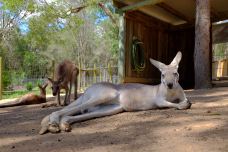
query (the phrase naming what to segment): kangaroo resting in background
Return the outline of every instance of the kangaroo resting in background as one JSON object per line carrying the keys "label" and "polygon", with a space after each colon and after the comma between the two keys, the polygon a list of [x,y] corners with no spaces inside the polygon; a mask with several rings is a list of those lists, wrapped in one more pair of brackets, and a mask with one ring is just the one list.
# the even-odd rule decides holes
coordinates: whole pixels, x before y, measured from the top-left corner
{"label": "kangaroo resting in background", "polygon": [[[52,86],[52,90],[53,96],[57,96],[56,98],[58,105],[62,105],[63,106],[70,103],[70,99],[72,86],[74,83],[74,99],[77,99],[77,77],[79,73],[79,70],[71,61],[65,60],[59,64],[58,65],[56,68],[54,77],[56,80],[49,78],[47,79],[51,82]],[[60,98],[60,93],[61,89],[64,89],[65,91],[65,98],[63,104],[61,103]],[[68,84],[70,85],[68,88]]]}
{"label": "kangaroo resting in background", "polygon": [[7,103],[0,104],[0,108],[7,107],[17,106],[22,105],[27,105],[36,104],[45,103],[46,101],[46,88],[48,84],[45,84],[42,86],[38,84],[39,89],[40,91],[40,95],[37,95],[33,93],[26,94],[19,98],[14,101]]}
{"label": "kangaroo resting in background", "polygon": [[[191,107],[191,104],[188,100],[182,88],[178,83],[179,77],[178,70],[178,66],[182,56],[181,52],[178,52],[172,62],[168,66],[156,60],[150,59],[151,63],[161,71],[161,83],[158,85],[148,85],[133,83],[121,84],[117,85],[110,83],[99,83],[95,84],[88,88],[82,96],[81,96],[74,102],[62,109],[58,111],[52,113],[44,118],[41,123],[41,129],[39,133],[43,134],[47,132],[56,133],[62,131],[70,131],[71,129],[70,124],[77,122],[84,121],[89,119],[107,116],[112,115],[126,111],[134,111],[155,109],[162,108],[166,108],[187,109]],[[179,103],[173,103],[177,101],[175,100],[179,100]]]}

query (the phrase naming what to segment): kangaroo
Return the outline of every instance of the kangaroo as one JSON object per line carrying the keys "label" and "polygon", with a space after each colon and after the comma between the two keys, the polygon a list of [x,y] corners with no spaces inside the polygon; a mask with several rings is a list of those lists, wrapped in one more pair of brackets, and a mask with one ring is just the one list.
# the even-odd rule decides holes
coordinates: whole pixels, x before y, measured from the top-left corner
{"label": "kangaroo", "polygon": [[[191,107],[191,104],[188,100],[182,88],[178,83],[179,77],[178,70],[178,66],[182,56],[181,52],[178,52],[172,62],[168,66],[156,60],[150,59],[150,62],[161,71],[161,83],[158,85],[147,85],[134,83],[130,83],[115,85],[111,83],[98,83],[93,85],[87,89],[83,95],[79,97],[76,101],[71,103],[71,104],[60,110],[52,113],[44,118],[41,122],[41,129],[39,133],[43,134],[47,132],[56,133],[62,131],[70,131],[71,129],[70,123],[71,124],[75,122],[84,121],[89,119],[113,115],[123,112],[128,111],[134,111],[155,109],[162,108],[166,108],[187,109]],[[179,100],[179,103],[173,103],[177,100]]]}
{"label": "kangaroo", "polygon": [[0,104],[0,108],[7,107],[17,106],[22,105],[27,105],[36,104],[45,103],[46,101],[46,88],[48,84],[46,84],[42,86],[38,84],[39,89],[40,91],[40,95],[37,95],[33,93],[26,94],[12,102],[8,103],[6,103]]}
{"label": "kangaroo", "polygon": [[[52,85],[52,90],[53,96],[55,96],[57,95],[56,99],[59,106],[60,105],[64,106],[69,103],[70,103],[70,99],[72,86],[74,83],[74,99],[77,99],[77,77],[79,73],[79,70],[71,61],[65,60],[59,64],[56,68],[55,76],[56,80],[54,80],[50,78],[48,78]],[[65,98],[63,104],[61,103],[60,98],[60,90],[63,89],[65,90]],[[70,84],[69,88],[68,85],[68,84]]]}

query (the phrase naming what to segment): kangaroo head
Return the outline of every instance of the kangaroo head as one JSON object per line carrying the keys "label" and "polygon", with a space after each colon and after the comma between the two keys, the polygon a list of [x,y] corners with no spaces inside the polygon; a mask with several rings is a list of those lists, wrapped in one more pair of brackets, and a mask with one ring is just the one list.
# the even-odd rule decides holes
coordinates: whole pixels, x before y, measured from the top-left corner
{"label": "kangaroo head", "polygon": [[47,83],[42,86],[39,84],[38,85],[38,86],[40,90],[40,95],[46,96],[46,88],[48,84]]}
{"label": "kangaroo head", "polygon": [[151,63],[161,71],[161,83],[165,85],[168,89],[176,88],[178,85],[179,77],[178,70],[178,66],[180,61],[182,57],[182,53],[180,52],[178,52],[173,60],[169,65],[165,65],[165,64],[155,60],[151,59],[150,60]]}
{"label": "kangaroo head", "polygon": [[56,96],[58,92],[60,92],[61,87],[60,89],[60,87],[63,80],[62,78],[61,78],[56,81],[52,80],[54,79],[49,78],[48,79],[51,83],[52,84],[51,88],[52,90],[53,96]]}

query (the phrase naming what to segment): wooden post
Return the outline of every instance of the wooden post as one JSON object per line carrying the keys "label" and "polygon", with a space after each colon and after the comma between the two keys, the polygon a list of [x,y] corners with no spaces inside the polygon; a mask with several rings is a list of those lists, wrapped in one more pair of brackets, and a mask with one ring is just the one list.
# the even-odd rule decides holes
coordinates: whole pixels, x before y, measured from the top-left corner
{"label": "wooden post", "polygon": [[121,13],[119,19],[119,51],[118,68],[118,81],[119,83],[123,83],[124,82],[125,74],[125,42],[126,30],[124,29],[126,29],[125,25],[126,27],[125,18],[125,13]]}
{"label": "wooden post", "polygon": [[99,70],[100,78],[100,82],[102,82],[102,70],[101,66],[99,66]]}
{"label": "wooden post", "polygon": [[211,59],[211,55],[210,50],[211,52],[210,41],[210,32],[211,27],[210,14],[210,0],[196,0],[196,12],[195,31],[195,48],[194,57],[195,77],[195,88],[197,89],[206,88],[210,88],[211,86]]}
{"label": "wooden post", "polygon": [[2,66],[3,68],[2,63],[2,57],[0,57],[0,101],[2,98],[2,93],[3,89],[2,76],[3,73]]}
{"label": "wooden post", "polygon": [[55,77],[55,62],[56,61],[52,60],[52,78],[54,81]]}
{"label": "wooden post", "polygon": [[111,65],[112,64],[108,63],[108,71],[109,77],[109,81],[112,82],[112,72]]}
{"label": "wooden post", "polygon": [[96,64],[94,64],[93,75],[93,80],[94,82],[92,83],[96,83],[97,81],[97,77],[96,73],[97,71]]}
{"label": "wooden post", "polygon": [[78,90],[81,91],[82,91],[81,88],[81,63],[79,61],[79,69],[78,82]]}

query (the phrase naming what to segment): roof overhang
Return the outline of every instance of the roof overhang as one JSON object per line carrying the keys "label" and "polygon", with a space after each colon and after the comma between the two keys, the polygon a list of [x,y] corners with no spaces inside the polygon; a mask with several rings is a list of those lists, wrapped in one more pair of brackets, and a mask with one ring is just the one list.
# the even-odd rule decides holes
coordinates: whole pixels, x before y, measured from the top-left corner
{"label": "roof overhang", "polygon": [[213,44],[220,43],[224,43],[228,42],[228,21],[227,21],[223,23],[214,24],[212,27],[212,34]]}
{"label": "roof overhang", "polygon": [[[156,18],[165,22],[169,23],[173,25],[192,24],[194,23],[195,19],[195,14],[196,4],[195,0],[143,0],[113,0],[114,2],[121,3],[126,6],[120,7],[119,8],[120,10],[125,11],[138,10],[148,15]],[[228,19],[228,0],[211,0],[211,18],[212,22],[215,22],[224,20]]]}

